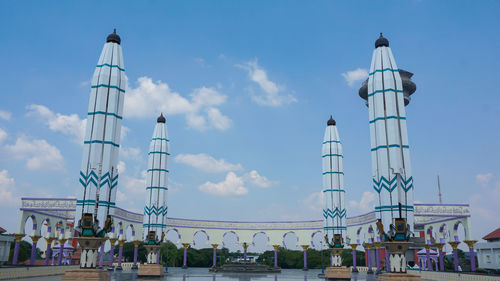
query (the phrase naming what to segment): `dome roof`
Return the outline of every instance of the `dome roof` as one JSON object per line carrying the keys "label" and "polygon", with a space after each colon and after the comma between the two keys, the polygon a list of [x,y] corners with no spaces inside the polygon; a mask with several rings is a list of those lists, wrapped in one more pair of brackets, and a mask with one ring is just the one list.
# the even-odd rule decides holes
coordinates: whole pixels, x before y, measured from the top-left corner
{"label": "dome roof", "polygon": [[157,123],[166,123],[166,120],[164,116],[163,115],[162,113],[157,119]]}
{"label": "dome roof", "polygon": [[332,126],[336,125],[336,122],[332,117],[331,115],[330,118],[327,122],[327,126]]}
{"label": "dome roof", "polygon": [[[411,98],[410,97],[416,90],[416,85],[411,79],[413,75],[413,73],[407,71],[402,69],[399,69],[398,71],[402,80],[405,106],[409,104]],[[358,93],[360,97],[367,101],[368,99],[368,79],[366,79],[359,90]]]}
{"label": "dome roof", "polygon": [[114,29],[114,32],[107,37],[106,42],[110,42],[120,44],[121,42],[121,38],[116,33],[116,29]]}
{"label": "dome roof", "polygon": [[375,48],[381,47],[382,46],[389,47],[389,42],[387,38],[383,37],[382,33],[380,33],[380,37],[376,40],[375,44]]}

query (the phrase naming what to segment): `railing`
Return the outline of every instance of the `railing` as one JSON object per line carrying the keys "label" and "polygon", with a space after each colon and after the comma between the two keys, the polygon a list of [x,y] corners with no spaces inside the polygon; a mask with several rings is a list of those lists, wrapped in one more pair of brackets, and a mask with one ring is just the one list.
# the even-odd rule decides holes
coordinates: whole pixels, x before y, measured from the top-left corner
{"label": "railing", "polygon": [[78,269],[80,265],[72,265],[70,266],[44,266],[22,267],[8,267],[0,268],[0,280],[26,278],[42,276],[59,275],[64,274],[68,270]]}
{"label": "railing", "polygon": [[408,274],[417,275],[425,279],[431,280],[454,281],[496,281],[500,280],[500,276],[492,276],[476,274],[468,273],[445,272],[427,271],[412,270],[408,270]]}

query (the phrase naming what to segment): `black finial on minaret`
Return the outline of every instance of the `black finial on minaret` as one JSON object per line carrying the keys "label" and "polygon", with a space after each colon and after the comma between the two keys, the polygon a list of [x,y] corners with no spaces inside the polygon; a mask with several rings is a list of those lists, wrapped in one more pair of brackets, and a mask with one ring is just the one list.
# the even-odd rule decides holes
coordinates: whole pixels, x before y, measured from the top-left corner
{"label": "black finial on minaret", "polygon": [[382,46],[389,47],[389,41],[384,37],[383,36],[381,31],[380,36],[376,41],[375,44],[375,48],[381,47]]}
{"label": "black finial on minaret", "polygon": [[157,119],[157,123],[166,123],[166,120],[162,113],[161,114]]}
{"label": "black finial on minaret", "polygon": [[116,28],[115,28],[113,33],[109,35],[108,36],[106,40],[106,42],[111,42],[119,44],[121,44],[121,40],[120,35],[119,37],[116,33]]}
{"label": "black finial on minaret", "polygon": [[331,115],[330,118],[327,122],[327,126],[332,126],[336,125],[336,122],[332,117]]}

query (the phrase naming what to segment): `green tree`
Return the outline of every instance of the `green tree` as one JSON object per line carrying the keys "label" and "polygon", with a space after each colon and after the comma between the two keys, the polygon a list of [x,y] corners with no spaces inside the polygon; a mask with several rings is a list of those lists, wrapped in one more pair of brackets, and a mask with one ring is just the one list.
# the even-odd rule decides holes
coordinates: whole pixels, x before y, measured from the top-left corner
{"label": "green tree", "polygon": [[[31,252],[32,244],[29,243],[25,241],[21,241],[20,244],[18,258],[18,262],[23,262],[29,259],[31,255]],[[10,262],[12,262],[13,255],[15,244],[16,243],[11,243],[9,259]],[[37,251],[37,256],[41,255],[40,254],[38,248]]]}

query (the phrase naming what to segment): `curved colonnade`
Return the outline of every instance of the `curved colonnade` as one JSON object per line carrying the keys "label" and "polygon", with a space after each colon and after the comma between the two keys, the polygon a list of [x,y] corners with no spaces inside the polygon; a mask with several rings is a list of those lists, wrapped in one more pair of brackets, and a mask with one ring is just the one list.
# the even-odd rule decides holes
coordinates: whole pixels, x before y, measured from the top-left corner
{"label": "curved colonnade", "polygon": [[[304,251],[304,265],[307,266],[306,250],[310,247],[321,249],[322,245],[314,244],[315,236],[320,235],[319,241],[323,241],[323,220],[297,221],[278,221],[254,222],[199,220],[175,218],[167,218],[167,234],[178,238],[174,243],[184,248],[184,253],[193,243],[198,232],[205,233],[208,243],[215,249],[224,247],[224,237],[229,233],[234,234],[245,255],[249,245],[254,245],[256,236],[260,234],[267,236],[267,245],[274,248],[276,258],[278,247],[285,246],[285,237],[292,232],[297,238],[297,243]],[[407,259],[429,270],[443,270],[443,248],[449,243],[456,257],[457,247],[461,242],[466,243],[472,254],[474,242],[471,237],[470,209],[468,204],[415,204],[415,239],[414,256]],[[38,198],[23,198],[20,210],[18,229],[15,240],[18,244],[26,235],[34,242],[30,261],[32,265],[37,244],[43,238],[44,242],[37,246],[47,252],[45,265],[50,264],[51,248],[56,247],[60,253],[52,253],[52,257],[57,256],[57,260],[51,264],[61,264],[70,252],[63,254],[63,249],[71,248],[74,230],[73,225],[76,208],[76,199]],[[358,216],[347,218],[347,241],[353,250],[362,247],[366,253],[366,264],[379,270],[386,264],[384,258],[386,253],[376,235],[376,216],[375,211]],[[107,240],[112,252],[116,243],[121,248],[125,242],[133,242],[137,248],[141,242],[143,215],[115,207],[113,230]],[[459,227],[464,229],[464,239],[460,242]],[[31,220],[32,227],[26,231],[27,222]],[[454,259],[456,271],[458,269],[458,259]],[[416,253],[421,249],[425,249],[424,255]],[[439,260],[432,255],[439,252]],[[104,244],[100,249],[104,255]],[[16,262],[18,253],[14,253]],[[186,257],[183,266],[187,266]],[[121,265],[121,254],[118,259]],[[102,258],[99,263],[102,267]]]}

